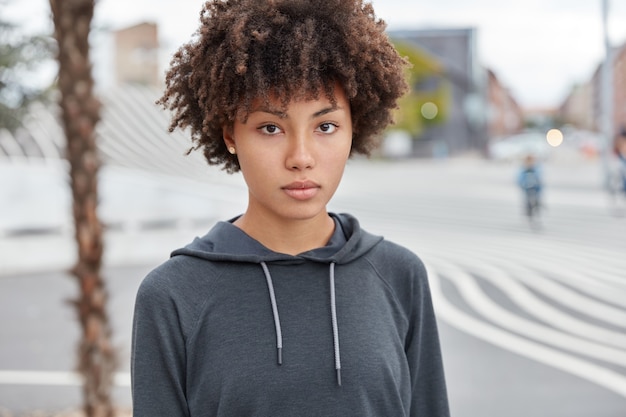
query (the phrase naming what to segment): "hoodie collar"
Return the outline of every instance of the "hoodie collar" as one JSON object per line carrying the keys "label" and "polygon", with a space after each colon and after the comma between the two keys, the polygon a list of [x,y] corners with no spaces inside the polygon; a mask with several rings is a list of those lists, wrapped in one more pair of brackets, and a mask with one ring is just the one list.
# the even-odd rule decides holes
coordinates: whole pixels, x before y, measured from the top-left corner
{"label": "hoodie collar", "polygon": [[233,223],[238,217],[225,221],[219,222],[204,236],[196,239],[185,247],[172,252],[172,256],[185,255],[216,261],[229,261],[259,263],[263,262],[270,263],[276,262],[283,263],[300,263],[306,261],[341,264],[349,262],[361,256],[381,241],[382,237],[370,234],[361,229],[357,219],[348,214],[339,214],[329,213],[335,222],[335,230],[327,245],[296,255],[291,255],[272,251],[237,227]]}

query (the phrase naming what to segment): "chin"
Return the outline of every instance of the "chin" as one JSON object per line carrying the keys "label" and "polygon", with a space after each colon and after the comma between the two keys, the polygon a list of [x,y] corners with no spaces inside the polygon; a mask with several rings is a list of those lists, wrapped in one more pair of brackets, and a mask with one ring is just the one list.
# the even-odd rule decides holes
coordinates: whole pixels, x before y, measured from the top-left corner
{"label": "chin", "polygon": [[302,221],[311,220],[321,215],[326,215],[327,213],[325,207],[319,208],[295,208],[279,215],[284,218],[289,219],[296,221]]}

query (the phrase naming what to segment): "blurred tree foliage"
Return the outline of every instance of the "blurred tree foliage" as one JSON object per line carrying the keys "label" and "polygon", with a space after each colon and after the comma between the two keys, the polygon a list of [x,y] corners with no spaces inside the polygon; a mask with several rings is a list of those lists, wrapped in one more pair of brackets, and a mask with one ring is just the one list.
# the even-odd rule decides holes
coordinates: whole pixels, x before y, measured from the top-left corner
{"label": "blurred tree foliage", "polygon": [[[399,104],[400,108],[396,114],[396,123],[393,129],[400,129],[409,132],[411,136],[415,138],[419,137],[425,128],[444,122],[448,116],[451,99],[451,91],[450,84],[445,75],[445,69],[439,61],[416,46],[405,42],[395,41],[394,45],[400,54],[408,59],[413,66],[408,70],[407,78],[411,91],[400,100]],[[428,112],[427,110],[432,110],[434,104],[437,113]]]}
{"label": "blurred tree foliage", "polygon": [[40,35],[28,36],[21,34],[17,24],[7,21],[1,10],[6,7],[6,2],[0,2],[0,128],[5,128],[13,132],[19,127],[30,103],[37,100],[45,99],[52,87],[45,88],[37,87],[31,81],[35,71],[42,63],[52,58],[53,44],[51,37]]}

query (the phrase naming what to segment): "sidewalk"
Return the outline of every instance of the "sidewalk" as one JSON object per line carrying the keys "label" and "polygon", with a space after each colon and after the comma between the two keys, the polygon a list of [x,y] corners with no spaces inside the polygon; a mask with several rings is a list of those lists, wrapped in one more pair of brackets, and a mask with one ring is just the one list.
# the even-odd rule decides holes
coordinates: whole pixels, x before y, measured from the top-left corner
{"label": "sidewalk", "polygon": [[[107,267],[125,264],[151,263],[167,258],[170,251],[186,243],[196,235],[205,233],[216,220],[225,218],[243,210],[246,196],[240,177],[218,177],[212,182],[202,182],[116,167],[106,166],[101,170],[99,215],[106,226],[104,263]],[[76,254],[71,213],[71,197],[65,165],[60,161],[49,161],[45,163],[0,164],[0,275],[68,269],[75,263]]]}

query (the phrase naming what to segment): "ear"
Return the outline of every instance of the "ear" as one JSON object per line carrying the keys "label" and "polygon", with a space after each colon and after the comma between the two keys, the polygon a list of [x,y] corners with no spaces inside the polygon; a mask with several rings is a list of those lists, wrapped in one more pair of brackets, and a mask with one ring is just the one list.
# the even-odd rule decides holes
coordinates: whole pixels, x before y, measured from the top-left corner
{"label": "ear", "polygon": [[227,126],[223,127],[223,139],[225,143],[227,148],[230,148],[235,147],[235,141],[233,137],[233,129],[230,127],[225,127]]}

